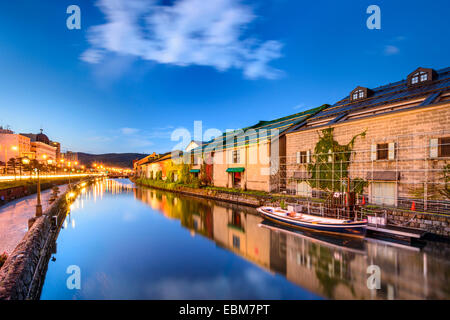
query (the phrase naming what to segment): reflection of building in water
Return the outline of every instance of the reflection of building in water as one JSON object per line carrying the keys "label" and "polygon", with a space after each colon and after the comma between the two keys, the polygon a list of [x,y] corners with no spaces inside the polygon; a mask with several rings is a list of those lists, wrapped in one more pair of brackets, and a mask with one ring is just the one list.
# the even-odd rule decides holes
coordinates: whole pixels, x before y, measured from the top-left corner
{"label": "reflection of building in water", "polygon": [[[166,216],[180,220],[182,226],[213,240],[219,245],[264,268],[283,275],[290,281],[314,293],[327,298],[346,299],[448,299],[450,295],[449,275],[450,271],[450,263],[445,253],[450,248],[435,250],[444,252],[440,256],[434,252],[428,254],[422,250],[409,247],[396,247],[392,244],[371,241],[340,239],[315,233],[300,234],[277,228],[259,227],[263,219],[256,215],[254,209],[202,199],[198,199],[141,188],[136,188],[135,196]],[[367,286],[368,273],[367,268],[371,265],[379,266],[381,273],[381,289],[371,291]],[[427,244],[428,251],[433,244]]]}
{"label": "reflection of building in water", "polygon": [[251,210],[243,210],[242,207],[214,205],[213,209],[214,221],[214,239],[218,244],[227,248],[249,260],[256,263],[261,266],[268,269],[270,258],[269,256],[270,250],[269,246],[270,242],[270,231],[259,227],[258,225],[262,220],[259,216],[246,212]]}

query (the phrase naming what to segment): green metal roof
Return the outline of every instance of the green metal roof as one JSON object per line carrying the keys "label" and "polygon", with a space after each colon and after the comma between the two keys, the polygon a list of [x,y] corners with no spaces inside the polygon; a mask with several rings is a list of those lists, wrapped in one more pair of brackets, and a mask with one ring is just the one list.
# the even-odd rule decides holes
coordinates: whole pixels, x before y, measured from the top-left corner
{"label": "green metal roof", "polygon": [[292,126],[300,123],[324,109],[326,105],[320,107],[308,110],[288,116],[270,121],[260,121],[255,125],[240,129],[228,132],[208,142],[204,143],[202,147],[198,147],[192,151],[196,154],[200,154],[202,152],[210,152],[220,148],[221,146],[225,149],[230,148],[257,143],[267,140],[270,140],[279,136]]}
{"label": "green metal roof", "polygon": [[190,173],[199,173],[200,171],[200,169],[192,169],[191,168]]}
{"label": "green metal roof", "polygon": [[239,172],[244,172],[245,168],[241,167],[236,167],[238,168],[229,168],[225,171],[230,173]]}

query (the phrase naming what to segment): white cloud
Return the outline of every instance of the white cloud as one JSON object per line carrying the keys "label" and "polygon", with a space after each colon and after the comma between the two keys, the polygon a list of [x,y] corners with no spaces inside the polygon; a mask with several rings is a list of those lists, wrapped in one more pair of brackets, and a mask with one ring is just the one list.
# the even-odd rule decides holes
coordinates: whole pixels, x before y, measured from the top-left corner
{"label": "white cloud", "polygon": [[171,5],[162,5],[156,0],[98,0],[97,4],[101,11],[105,14],[107,23],[89,28],[88,39],[91,46],[80,56],[83,61],[93,64],[101,63],[107,53],[113,53],[121,55],[129,55],[160,63],[181,66],[197,65],[214,67],[218,70],[223,71],[233,68],[241,69],[246,77],[250,79],[263,78],[273,79],[279,77],[282,72],[267,65],[273,60],[281,57],[281,43],[273,40],[264,42],[259,40],[244,36],[245,29],[256,17],[253,13],[251,8],[240,3],[240,0],[179,0]]}
{"label": "white cloud", "polygon": [[140,129],[132,128],[125,127],[120,129],[120,131],[123,133],[121,134],[127,135],[136,134],[139,130]]}
{"label": "white cloud", "polygon": [[387,45],[384,50],[384,54],[389,56],[392,55],[398,54],[400,51],[401,50],[397,47],[392,45]]}

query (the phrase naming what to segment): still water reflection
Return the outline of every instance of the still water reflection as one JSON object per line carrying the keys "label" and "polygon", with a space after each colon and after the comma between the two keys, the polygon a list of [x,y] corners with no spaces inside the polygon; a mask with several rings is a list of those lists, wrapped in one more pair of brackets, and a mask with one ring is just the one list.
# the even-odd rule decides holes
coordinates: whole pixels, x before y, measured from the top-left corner
{"label": "still water reflection", "polygon": [[[88,188],[74,203],[57,240],[56,261],[50,261],[41,299],[292,299],[417,299],[450,298],[450,274],[449,245],[430,242],[422,248],[403,247],[371,240],[348,240],[286,230],[265,222],[250,208],[136,187],[127,180],[104,180]],[[69,275],[65,272],[70,265],[79,266],[81,271],[81,290],[68,290],[66,283]],[[368,265],[378,265],[381,271],[381,289],[369,290],[367,286],[367,269]]]}

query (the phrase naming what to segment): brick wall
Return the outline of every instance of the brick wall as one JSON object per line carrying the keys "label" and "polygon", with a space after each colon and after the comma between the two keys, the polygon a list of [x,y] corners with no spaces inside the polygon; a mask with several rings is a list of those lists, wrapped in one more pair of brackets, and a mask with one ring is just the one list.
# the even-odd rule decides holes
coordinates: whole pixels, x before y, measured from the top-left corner
{"label": "brick wall", "polygon": [[[387,170],[400,172],[400,178],[397,184],[397,197],[402,198],[407,198],[412,196],[410,189],[423,186],[424,181],[430,184],[442,182],[442,169],[445,164],[450,162],[450,158],[429,159],[429,147],[431,138],[437,138],[450,135],[450,104],[387,115],[361,120],[356,120],[332,126],[334,130],[334,139],[341,145],[347,144],[355,135],[366,131],[366,137],[360,137],[356,139],[349,169],[350,178],[360,177],[366,179],[368,171],[382,171]],[[287,174],[292,177],[295,170],[306,171],[306,165],[296,165],[296,152],[309,150],[313,153],[315,146],[319,139],[318,133],[326,127],[292,133],[287,135],[287,160],[291,169]],[[395,142],[397,149],[396,160],[383,160],[371,161],[371,145],[381,143],[388,143]],[[370,188],[366,188],[365,193],[370,194]]]}

